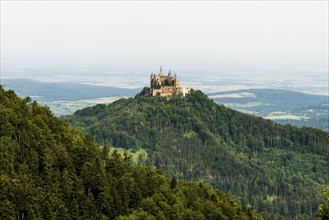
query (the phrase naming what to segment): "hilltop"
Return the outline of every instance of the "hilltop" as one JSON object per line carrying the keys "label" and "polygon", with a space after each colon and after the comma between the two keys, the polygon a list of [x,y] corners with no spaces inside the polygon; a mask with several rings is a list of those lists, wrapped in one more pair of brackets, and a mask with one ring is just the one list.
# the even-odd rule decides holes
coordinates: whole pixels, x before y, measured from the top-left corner
{"label": "hilltop", "polygon": [[169,99],[161,97],[142,96],[126,99],[121,99],[109,105],[98,105],[80,110],[67,119],[76,127],[83,128],[92,134],[99,144],[138,151],[145,148],[147,155],[139,158],[138,162],[143,164],[152,165],[162,170],[167,174],[178,179],[203,181],[234,195],[245,205],[250,204],[254,208],[259,210],[266,219],[289,219],[294,218],[313,219],[321,201],[320,191],[329,181],[327,172],[329,168],[328,159],[329,159],[327,133],[323,131],[311,128],[298,128],[291,126],[280,125],[261,118],[236,111],[215,103],[200,91],[193,91],[184,98],[175,95]]}

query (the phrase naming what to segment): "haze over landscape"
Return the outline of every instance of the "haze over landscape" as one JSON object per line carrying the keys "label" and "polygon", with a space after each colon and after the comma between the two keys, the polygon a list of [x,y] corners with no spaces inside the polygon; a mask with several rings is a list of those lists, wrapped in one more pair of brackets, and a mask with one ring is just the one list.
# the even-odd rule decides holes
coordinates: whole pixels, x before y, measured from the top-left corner
{"label": "haze over landscape", "polygon": [[[3,78],[21,77],[49,81],[70,81],[124,87],[142,87],[148,83],[147,76],[162,64],[167,71],[171,69],[178,73],[184,83],[194,87],[213,91],[239,89],[249,87],[275,87],[324,94],[328,89],[328,1],[256,2],[249,1],[243,2],[197,2],[150,2],[146,1],[136,2],[111,2],[103,1],[95,2],[85,1],[57,2],[51,1],[21,2],[1,1],[1,70]],[[235,83],[219,86],[209,85],[209,82],[219,82],[223,79],[232,79]],[[243,81],[252,81],[251,85],[243,85]]]}

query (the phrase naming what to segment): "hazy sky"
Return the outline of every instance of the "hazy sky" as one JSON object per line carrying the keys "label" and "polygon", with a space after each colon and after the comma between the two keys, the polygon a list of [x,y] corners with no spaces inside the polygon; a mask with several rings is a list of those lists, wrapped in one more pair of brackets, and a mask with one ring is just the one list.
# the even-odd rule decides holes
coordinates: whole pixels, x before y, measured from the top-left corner
{"label": "hazy sky", "polygon": [[139,2],[87,1],[1,1],[1,68],[72,68],[107,68],[145,70],[153,70],[159,65],[179,69],[189,69],[219,71],[242,71],[246,70],[265,71],[284,71],[288,69],[292,71],[328,71],[328,1],[250,1],[188,2],[184,1],[154,2],[143,1]]}

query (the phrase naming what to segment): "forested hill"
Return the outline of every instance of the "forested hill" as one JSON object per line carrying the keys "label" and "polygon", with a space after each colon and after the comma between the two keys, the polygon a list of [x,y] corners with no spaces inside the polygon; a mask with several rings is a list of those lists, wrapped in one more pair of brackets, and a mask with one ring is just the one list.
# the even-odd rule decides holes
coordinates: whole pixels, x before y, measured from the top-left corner
{"label": "forested hill", "polygon": [[260,211],[266,219],[314,219],[321,201],[320,190],[329,183],[329,154],[327,132],[310,128],[299,128],[275,124],[271,121],[238,112],[217,104],[211,100],[200,91],[193,91],[184,98],[176,97],[169,99],[160,97],[138,96],[134,98],[122,99],[108,105],[97,105],[76,112],[69,120],[74,126],[84,128],[93,135],[99,144],[138,151],[138,149],[146,149],[146,154],[138,158],[139,162],[149,165],[154,165],[162,170],[167,174],[178,179],[203,181],[232,194],[239,198],[244,205],[250,204],[254,208]]}
{"label": "forested hill", "polygon": [[0,219],[134,219],[262,219],[261,216],[248,208],[244,208],[233,198],[220,191],[201,183],[178,181],[174,179],[169,179],[156,169],[139,165],[132,166],[129,154],[120,155],[116,150],[110,156],[108,148],[102,148],[94,142],[93,138],[85,133],[69,127],[66,121],[53,116],[49,108],[40,106],[35,102],[31,103],[30,98],[22,99],[18,98],[13,91],[5,91],[0,85],[0,157],[1,161],[0,174]]}

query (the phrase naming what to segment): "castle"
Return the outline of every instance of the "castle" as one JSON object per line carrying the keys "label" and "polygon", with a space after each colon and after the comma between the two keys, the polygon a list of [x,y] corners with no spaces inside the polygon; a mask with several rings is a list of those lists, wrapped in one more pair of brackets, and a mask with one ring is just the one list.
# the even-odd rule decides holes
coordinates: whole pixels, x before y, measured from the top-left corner
{"label": "castle", "polygon": [[171,96],[175,94],[180,94],[184,96],[185,96],[185,94],[189,93],[190,89],[181,87],[180,82],[177,77],[176,74],[173,75],[170,70],[167,76],[163,75],[162,68],[163,67],[160,67],[160,71],[157,75],[152,73],[150,77],[150,88],[149,93],[153,96],[159,96],[166,97]]}

